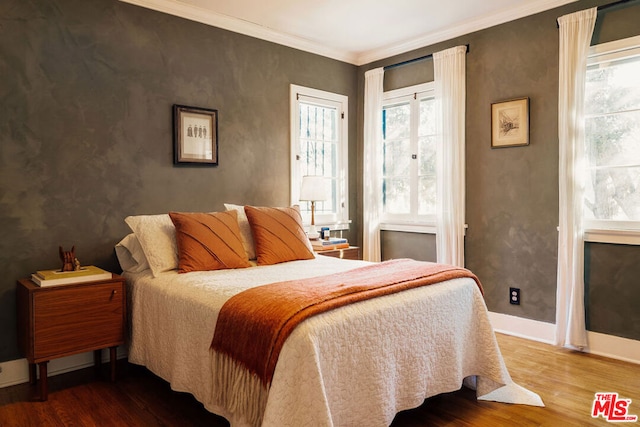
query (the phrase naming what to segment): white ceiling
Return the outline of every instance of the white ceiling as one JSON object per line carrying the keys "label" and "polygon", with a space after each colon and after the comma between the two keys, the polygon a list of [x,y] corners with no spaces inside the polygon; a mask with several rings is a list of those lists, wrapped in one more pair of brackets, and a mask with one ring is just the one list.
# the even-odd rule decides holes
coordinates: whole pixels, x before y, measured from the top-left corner
{"label": "white ceiling", "polygon": [[361,65],[432,44],[560,6],[577,0],[229,0],[120,0],[133,4],[318,54],[357,65]]}

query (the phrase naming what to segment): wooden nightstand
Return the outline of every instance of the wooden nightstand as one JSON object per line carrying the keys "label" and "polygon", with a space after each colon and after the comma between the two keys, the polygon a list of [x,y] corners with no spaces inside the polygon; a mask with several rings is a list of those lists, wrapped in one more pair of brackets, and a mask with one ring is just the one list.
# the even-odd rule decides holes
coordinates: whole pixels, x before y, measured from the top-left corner
{"label": "wooden nightstand", "polygon": [[345,259],[360,260],[360,256],[359,247],[355,246],[351,246],[348,248],[338,249],[332,250],[318,251],[315,253],[322,255],[328,256]]}
{"label": "wooden nightstand", "polygon": [[20,350],[29,362],[29,380],[31,384],[36,384],[36,363],[39,367],[40,379],[40,400],[47,400],[47,364],[49,360],[85,352],[93,351],[96,368],[100,365],[102,348],[110,348],[110,379],[115,382],[116,347],[125,343],[126,305],[126,288],[125,279],[121,276],[113,274],[112,279],[55,286],[41,287],[35,284],[29,279],[20,279],[17,284],[18,345]]}

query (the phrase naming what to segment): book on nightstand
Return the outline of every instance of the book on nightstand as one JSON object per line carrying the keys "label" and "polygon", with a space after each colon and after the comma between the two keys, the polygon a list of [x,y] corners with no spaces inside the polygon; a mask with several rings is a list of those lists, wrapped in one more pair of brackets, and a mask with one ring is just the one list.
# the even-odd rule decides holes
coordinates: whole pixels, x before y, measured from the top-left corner
{"label": "book on nightstand", "polygon": [[31,280],[37,285],[42,287],[47,286],[70,284],[84,282],[96,281],[110,279],[112,278],[112,274],[104,270],[94,266],[85,266],[80,268],[80,270],[69,271],[51,270],[42,270],[38,271],[32,275]]}
{"label": "book on nightstand", "polygon": [[346,238],[340,238],[333,237],[326,240],[321,240],[323,239],[311,241],[312,248],[316,251],[332,250],[346,248],[350,247]]}

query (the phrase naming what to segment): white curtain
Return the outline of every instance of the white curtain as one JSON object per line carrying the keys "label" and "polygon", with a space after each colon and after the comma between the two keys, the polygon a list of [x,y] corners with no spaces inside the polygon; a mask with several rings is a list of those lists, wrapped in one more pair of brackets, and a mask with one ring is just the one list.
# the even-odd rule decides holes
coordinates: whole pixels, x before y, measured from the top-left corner
{"label": "white curtain", "polygon": [[437,262],[464,267],[465,197],[465,149],[466,55],[466,46],[459,46],[433,54],[436,109],[436,124],[439,137],[437,152],[437,192],[436,237]]}
{"label": "white curtain", "polygon": [[377,262],[381,260],[380,228],[381,198],[382,146],[382,109],[384,68],[378,68],[365,72],[364,112],[364,130],[363,134],[364,144],[364,154],[363,159],[364,165],[363,188],[363,260]]}
{"label": "white curtain", "polygon": [[584,181],[582,165],[584,161],[584,101],[585,77],[588,53],[597,15],[597,9],[593,8],[560,17],[558,21],[559,27],[559,110],[558,125],[559,147],[559,227],[556,314],[556,344],[574,349],[585,349],[588,345],[585,318],[584,295],[584,254],[583,203]]}

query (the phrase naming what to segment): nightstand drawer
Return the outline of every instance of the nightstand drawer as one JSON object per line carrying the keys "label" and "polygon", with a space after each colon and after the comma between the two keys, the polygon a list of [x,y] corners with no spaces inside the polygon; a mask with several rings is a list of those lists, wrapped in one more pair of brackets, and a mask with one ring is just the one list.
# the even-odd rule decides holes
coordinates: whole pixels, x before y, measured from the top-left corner
{"label": "nightstand drawer", "polygon": [[54,358],[63,355],[118,345],[124,341],[124,286],[123,282],[111,282],[113,283],[92,284],[79,287],[60,288],[52,292],[35,292],[33,302],[34,325],[33,336],[34,342],[33,347],[35,360],[43,358]]}

